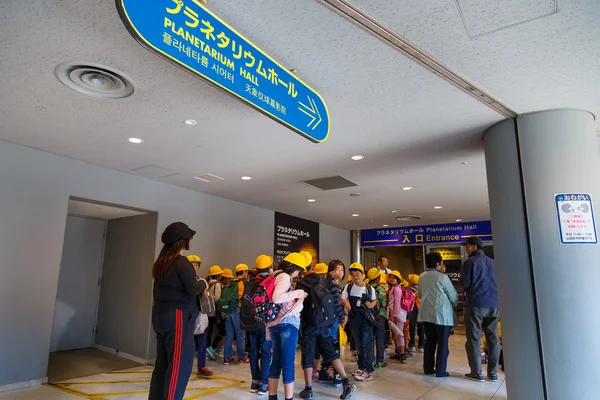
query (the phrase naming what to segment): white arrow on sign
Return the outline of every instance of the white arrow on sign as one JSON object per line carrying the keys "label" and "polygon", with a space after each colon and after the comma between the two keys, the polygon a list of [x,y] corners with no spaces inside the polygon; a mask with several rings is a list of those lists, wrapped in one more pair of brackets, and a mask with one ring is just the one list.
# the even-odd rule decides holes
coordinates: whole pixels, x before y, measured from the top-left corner
{"label": "white arrow on sign", "polygon": [[298,109],[307,115],[311,118],[311,120],[306,127],[310,127],[315,121],[317,122],[312,126],[312,131],[321,123],[322,119],[319,112],[318,108],[314,100],[307,96],[308,101],[311,106],[310,107],[306,105],[299,101],[300,106]]}

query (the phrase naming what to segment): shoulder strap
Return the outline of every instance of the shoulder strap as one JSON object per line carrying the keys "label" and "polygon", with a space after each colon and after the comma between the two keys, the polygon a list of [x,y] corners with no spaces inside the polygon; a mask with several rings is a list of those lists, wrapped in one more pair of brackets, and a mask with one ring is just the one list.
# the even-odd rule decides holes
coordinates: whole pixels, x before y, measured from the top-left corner
{"label": "shoulder strap", "polygon": [[349,283],[351,284],[348,284],[346,288],[348,296],[349,298],[350,296],[350,294],[354,284],[353,283]]}

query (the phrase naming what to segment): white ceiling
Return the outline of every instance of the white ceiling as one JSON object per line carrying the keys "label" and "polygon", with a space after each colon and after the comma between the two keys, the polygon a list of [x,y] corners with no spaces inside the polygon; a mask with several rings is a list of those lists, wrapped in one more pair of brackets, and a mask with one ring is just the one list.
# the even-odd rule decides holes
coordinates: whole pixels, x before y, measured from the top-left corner
{"label": "white ceiling", "polygon": [[[391,210],[423,216],[422,224],[489,218],[481,133],[503,117],[400,54],[314,0],[295,1],[267,0],[209,0],[209,8],[281,63],[297,70],[298,76],[322,94],[331,114],[331,136],[324,144],[314,144],[227,95],[143,49],[126,31],[116,12],[114,1],[11,0],[0,2],[0,135],[2,139],[126,172],[153,165],[176,174],[158,180],[349,229],[396,225]],[[600,39],[596,27],[600,9],[595,2],[561,1],[559,13],[482,36],[512,20],[530,17],[548,6],[542,1],[504,0],[508,6],[495,12],[501,16],[490,19],[477,8],[497,1],[460,1],[472,38],[465,29],[454,0],[355,0],[355,3],[471,81],[519,112],[558,107],[578,107],[600,113]],[[134,79],[138,88],[132,97],[115,101],[91,99],[70,90],[54,79],[53,70],[59,63],[72,60],[102,63],[123,72]],[[321,192],[298,181],[340,174],[359,184],[358,188]],[[225,178],[222,182],[204,183],[192,178],[206,172]],[[132,146],[124,140],[132,135],[145,139],[144,145]],[[188,117],[200,122],[193,128],[182,123]],[[350,160],[353,153],[367,157],[358,163]],[[255,178],[248,182],[239,179],[243,174]],[[413,191],[403,192],[402,186],[413,186]],[[36,111],[36,106],[43,106],[47,111]],[[362,197],[348,196],[359,191]]]}
{"label": "white ceiling", "polygon": [[71,215],[107,220],[136,216],[146,214],[144,212],[126,209],[100,204],[70,199],[68,206],[68,213]]}

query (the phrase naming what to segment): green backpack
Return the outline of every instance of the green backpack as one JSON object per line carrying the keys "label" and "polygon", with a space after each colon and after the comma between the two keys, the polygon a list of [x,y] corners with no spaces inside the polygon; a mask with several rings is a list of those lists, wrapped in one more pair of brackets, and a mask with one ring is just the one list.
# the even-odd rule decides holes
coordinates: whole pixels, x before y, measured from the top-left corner
{"label": "green backpack", "polygon": [[228,286],[223,287],[220,298],[217,302],[217,311],[228,314],[233,312],[234,310],[238,308],[239,299],[238,290],[239,281],[232,281]]}

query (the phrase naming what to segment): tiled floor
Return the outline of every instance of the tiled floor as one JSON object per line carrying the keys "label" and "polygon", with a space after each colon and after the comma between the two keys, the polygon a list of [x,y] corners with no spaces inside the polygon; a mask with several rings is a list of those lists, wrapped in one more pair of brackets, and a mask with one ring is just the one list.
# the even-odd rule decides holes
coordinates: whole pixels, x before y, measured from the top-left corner
{"label": "tiled floor", "polygon": [[[357,383],[358,388],[352,399],[365,400],[387,399],[410,400],[496,400],[507,399],[503,372],[499,372],[500,381],[496,383],[487,382],[481,383],[470,381],[464,378],[464,374],[469,372],[464,347],[464,336],[453,336],[450,343],[451,351],[448,371],[452,374],[448,378],[440,379],[422,374],[422,354],[417,354],[405,365],[391,361],[388,368],[376,371],[374,382]],[[47,386],[38,387],[0,394],[0,400],[74,400],[79,399],[104,400],[143,400],[147,399],[151,367],[139,367],[117,373],[109,373],[63,382],[63,388],[71,393]],[[209,362],[208,365],[215,373],[216,378],[211,380],[193,378],[190,382],[186,396],[188,400],[203,398],[219,400],[234,400],[257,399],[261,398],[249,392],[249,367],[236,365],[226,366],[216,362]],[[318,383],[314,385],[315,398],[339,398],[340,389]],[[296,382],[296,395],[303,387],[303,375],[299,365],[300,357],[297,357]],[[357,367],[348,361],[350,354],[346,354],[346,367],[350,373]],[[74,395],[74,390],[86,395]]]}

